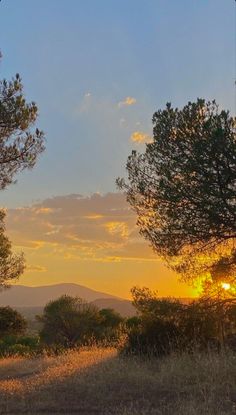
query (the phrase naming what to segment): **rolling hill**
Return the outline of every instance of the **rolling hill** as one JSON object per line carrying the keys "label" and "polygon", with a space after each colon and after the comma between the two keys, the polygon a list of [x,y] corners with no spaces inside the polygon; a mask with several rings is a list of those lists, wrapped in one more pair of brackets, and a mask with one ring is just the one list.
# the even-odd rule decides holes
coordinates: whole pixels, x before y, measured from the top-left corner
{"label": "rolling hill", "polygon": [[86,301],[90,302],[94,301],[98,299],[117,299],[119,298],[106,293],[96,291],[86,287],[80,285],[69,283],[64,283],[55,285],[31,287],[20,285],[15,285],[8,289],[0,292],[0,306],[9,306],[18,308],[19,307],[43,307],[50,301],[56,299],[62,295],[66,294],[72,296],[77,296],[82,298]]}

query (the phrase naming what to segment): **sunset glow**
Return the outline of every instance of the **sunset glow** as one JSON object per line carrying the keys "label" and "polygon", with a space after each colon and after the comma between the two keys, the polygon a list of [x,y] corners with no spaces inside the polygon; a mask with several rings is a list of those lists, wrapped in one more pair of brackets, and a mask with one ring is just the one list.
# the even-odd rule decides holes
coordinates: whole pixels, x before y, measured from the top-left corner
{"label": "sunset glow", "polygon": [[221,285],[223,289],[227,291],[228,290],[232,287],[231,286],[229,283],[222,282]]}
{"label": "sunset glow", "polygon": [[[116,187],[116,177],[125,177],[125,163],[132,150],[143,153],[146,144],[153,141],[152,121],[153,113],[170,101],[175,108],[199,96],[216,99],[220,107],[234,110],[233,72],[234,62],[234,25],[233,14],[227,2],[202,1],[196,2],[180,1],[102,1],[103,6],[97,1],[48,1],[46,8],[40,2],[25,0],[1,1],[1,78],[10,79],[18,71],[22,79],[26,101],[35,101],[39,109],[38,126],[45,132],[46,148],[32,171],[26,171],[16,177],[17,182],[2,192],[1,206],[7,208],[6,231],[16,252],[24,252],[27,262],[26,271],[17,283],[33,286],[72,282],[129,299],[133,285],[148,286],[162,296],[192,297],[199,295],[199,290],[179,281],[177,274],[170,270],[151,248],[149,242],[142,237],[136,224],[137,217]],[[229,291],[230,285],[222,282],[222,288]]]}

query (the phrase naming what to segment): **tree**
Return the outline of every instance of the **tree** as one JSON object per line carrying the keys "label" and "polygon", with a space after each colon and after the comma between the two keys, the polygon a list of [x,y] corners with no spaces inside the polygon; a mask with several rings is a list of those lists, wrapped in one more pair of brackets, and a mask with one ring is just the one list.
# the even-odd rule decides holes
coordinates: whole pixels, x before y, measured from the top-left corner
{"label": "tree", "polygon": [[110,308],[104,308],[99,311],[99,315],[101,316],[101,325],[105,327],[105,328],[116,329],[123,321],[124,320],[120,314],[114,310]]}
{"label": "tree", "polygon": [[0,189],[6,188],[9,184],[13,183],[15,175],[22,170],[31,168],[34,166],[38,156],[44,149],[44,136],[43,132],[37,129],[32,129],[38,115],[38,109],[35,102],[27,103],[23,94],[23,86],[19,74],[15,74],[17,75],[9,82],[4,79],[0,81]]}
{"label": "tree", "polygon": [[45,306],[43,314],[39,319],[43,325],[43,327],[40,334],[43,341],[48,344],[61,345],[65,347],[71,347],[84,344],[91,339],[96,336],[100,319],[98,309],[93,305],[87,303],[77,297],[72,297],[64,295],[56,300],[50,302]]}
{"label": "tree", "polygon": [[23,273],[25,266],[25,262],[23,254],[12,254],[11,243],[8,238],[5,234],[5,227],[4,222],[5,212],[2,210],[0,210],[0,287],[6,287],[9,282],[13,279],[17,278]]}
{"label": "tree", "polygon": [[97,339],[105,342],[110,344],[112,342],[113,344],[119,340],[121,332],[121,326],[124,321],[124,319],[119,313],[114,310],[110,308],[107,308],[99,310],[100,321],[98,323],[98,334]]}
{"label": "tree", "polygon": [[129,325],[127,341],[125,348],[126,352],[163,355],[175,351],[191,351],[195,349],[201,350],[205,350],[209,348],[220,349],[226,346],[234,348],[236,343],[236,338],[235,334],[236,324],[235,318],[236,312],[236,305],[228,302],[202,298],[188,303],[182,303],[176,299],[168,298],[158,298],[156,294],[147,288],[142,288],[134,287],[131,291],[133,299],[133,304],[138,312],[139,321],[134,324]]}
{"label": "tree", "polygon": [[191,280],[196,276],[207,272],[211,275],[213,265],[217,263],[223,255],[232,259],[232,267],[236,262],[236,255],[233,255],[233,247],[236,237],[236,154],[235,119],[231,117],[228,111],[220,111],[215,101],[209,102],[199,98],[196,103],[189,102],[183,109],[173,108],[169,102],[165,109],[157,111],[153,116],[153,142],[147,144],[145,152],[140,154],[134,150],[129,157],[127,163],[128,180],[121,179],[117,180],[118,185],[126,194],[128,201],[136,212],[138,217],[137,221],[141,234],[149,241],[154,250],[185,278]]}
{"label": "tree", "polygon": [[8,335],[17,335],[22,334],[25,332],[27,325],[26,321],[19,312],[18,312],[10,307],[0,307],[0,338],[1,338]]}
{"label": "tree", "polygon": [[[4,189],[10,184],[15,182],[15,177],[17,173],[25,169],[29,169],[34,166],[38,156],[44,149],[44,136],[43,132],[37,129],[33,130],[33,126],[38,116],[38,109],[35,102],[27,103],[23,94],[23,87],[20,76],[18,74],[9,82],[4,79],[0,81],[0,190]],[[11,249],[11,244],[5,233],[4,220],[5,212],[0,210],[0,287],[6,285],[9,281],[18,277],[22,274],[25,265],[23,255],[13,255]]]}

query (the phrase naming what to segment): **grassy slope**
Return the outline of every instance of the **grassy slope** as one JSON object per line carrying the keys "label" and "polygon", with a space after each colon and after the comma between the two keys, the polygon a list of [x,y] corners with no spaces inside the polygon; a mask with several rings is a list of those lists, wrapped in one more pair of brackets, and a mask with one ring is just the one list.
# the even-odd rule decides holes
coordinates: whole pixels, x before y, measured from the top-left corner
{"label": "grassy slope", "polygon": [[0,360],[0,414],[72,414],[93,415],[91,414],[148,415],[160,414],[177,415],[210,414],[219,415],[236,413],[236,359],[232,356],[214,356],[206,357],[196,356],[170,357],[160,361],[152,359],[148,361],[132,358],[126,359],[118,357],[116,351],[111,349],[94,349],[90,351],[74,352],[58,357],[48,357],[37,359],[12,358]]}

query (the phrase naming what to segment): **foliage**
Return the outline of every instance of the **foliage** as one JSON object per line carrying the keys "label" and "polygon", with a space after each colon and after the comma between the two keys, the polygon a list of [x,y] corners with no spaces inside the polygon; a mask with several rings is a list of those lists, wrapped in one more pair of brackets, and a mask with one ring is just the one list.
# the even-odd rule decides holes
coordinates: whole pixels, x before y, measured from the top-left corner
{"label": "foliage", "polygon": [[23,254],[13,254],[10,240],[8,238],[5,234],[5,226],[4,222],[5,212],[2,210],[0,210],[0,287],[3,287],[13,279],[18,278],[23,272],[25,268],[25,262]]}
{"label": "foliage", "polygon": [[140,317],[136,316],[132,316],[132,317],[127,318],[125,322],[125,325],[128,330],[130,329],[137,328],[140,326],[141,322],[141,321]]}
{"label": "foliage", "polygon": [[[16,174],[26,169],[31,169],[35,164],[38,156],[44,149],[44,136],[43,132],[37,129],[33,130],[33,126],[38,116],[38,109],[35,102],[27,103],[23,93],[23,86],[18,73],[10,82],[5,79],[0,80],[0,190],[2,190],[15,181]],[[13,255],[11,249],[11,243],[5,234],[4,221],[5,213],[2,209],[0,212],[0,287],[6,285],[10,280],[18,278],[24,271],[25,265],[23,255]]]}
{"label": "foliage", "polygon": [[43,325],[40,335],[42,341],[50,346],[57,347],[76,347],[93,343],[113,344],[119,339],[123,318],[112,309],[104,309],[100,310],[95,306],[84,301],[77,297],[72,297],[65,295],[57,299],[48,303],[44,309],[43,315],[37,318]]}
{"label": "foliage", "polygon": [[94,306],[85,302],[81,298],[64,295],[56,300],[50,302],[45,306],[43,315],[39,318],[43,325],[40,335],[43,341],[48,344],[60,344],[65,347],[71,347],[85,343],[91,337],[96,334],[100,319],[98,309]]}
{"label": "foliage", "polygon": [[128,332],[127,341],[123,349],[125,353],[145,354],[161,356],[174,352],[192,352],[197,349],[201,351],[210,349],[219,350],[226,347],[230,347],[236,351],[236,304],[214,299],[201,299],[193,301],[187,304],[182,303],[173,299],[159,299],[157,295],[146,288],[141,288],[135,287],[132,289],[133,303],[139,314],[139,321],[137,324],[128,326]]}
{"label": "foliage", "polygon": [[42,350],[40,344],[39,337],[21,336],[11,335],[7,335],[9,336],[4,336],[0,341],[0,356],[2,357],[16,355],[24,356],[35,355],[41,352]]}
{"label": "foliage", "polygon": [[32,128],[38,116],[38,109],[35,102],[27,103],[23,93],[23,86],[19,74],[17,74],[10,82],[4,79],[0,81],[0,189],[6,188],[9,184],[13,183],[16,173],[34,166],[38,156],[44,149],[44,136],[43,132],[37,129],[33,130]]}
{"label": "foliage", "polygon": [[109,345],[114,344],[119,340],[121,334],[122,328],[123,330],[122,324],[124,320],[119,313],[110,308],[105,308],[107,309],[103,309],[99,310],[100,322],[99,320],[98,329],[96,335],[96,340],[101,341],[101,340],[106,343],[109,343]]}
{"label": "foliage", "polygon": [[26,321],[21,314],[17,311],[8,306],[6,307],[0,307],[0,338],[2,338],[7,335],[18,335],[24,333],[26,329],[27,325]]}
{"label": "foliage", "polygon": [[[169,265],[179,272],[187,279],[191,280],[202,272],[211,272],[211,267],[213,263],[221,258],[223,249],[227,257],[231,255],[236,234],[236,154],[235,119],[231,117],[227,111],[219,111],[215,101],[209,102],[199,98],[196,103],[189,102],[183,109],[173,108],[168,102],[166,109],[157,111],[153,116],[153,142],[147,144],[145,152],[140,154],[134,150],[128,159],[127,164],[128,179],[127,183],[122,179],[117,180],[118,186],[125,191],[128,201],[136,212],[138,217],[137,221],[142,235],[151,242],[152,246],[156,252],[168,261]],[[231,258],[235,265],[236,255]]]}

